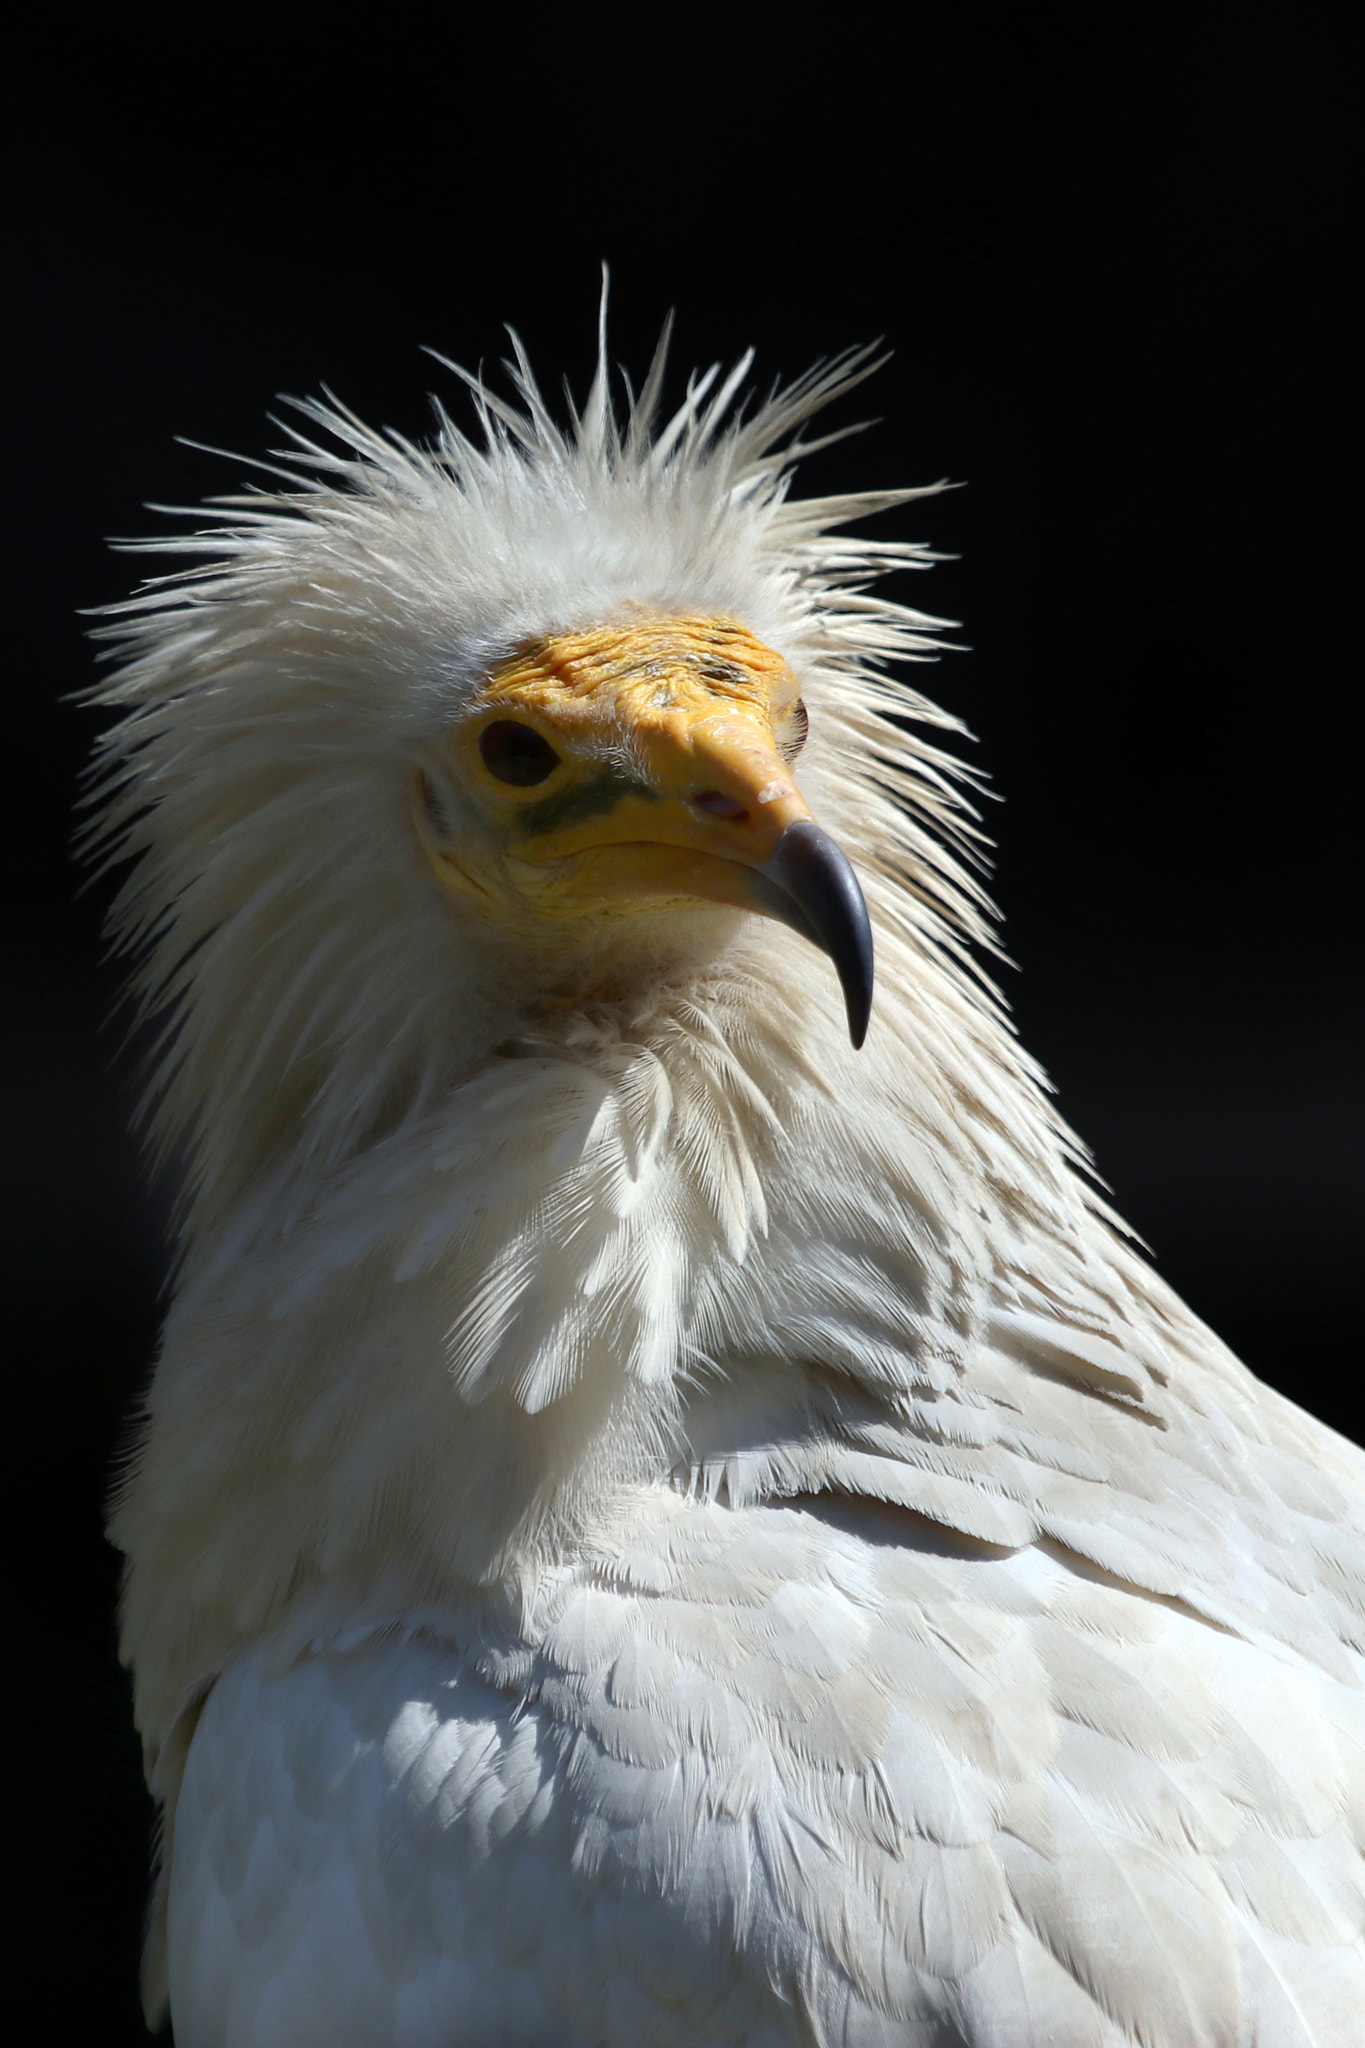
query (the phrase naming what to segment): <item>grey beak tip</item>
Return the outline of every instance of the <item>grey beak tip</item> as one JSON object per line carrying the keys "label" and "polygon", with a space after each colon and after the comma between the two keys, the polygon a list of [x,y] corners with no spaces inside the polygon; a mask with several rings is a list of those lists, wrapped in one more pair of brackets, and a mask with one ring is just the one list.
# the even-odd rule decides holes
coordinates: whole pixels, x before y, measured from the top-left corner
{"label": "grey beak tip", "polygon": [[776,891],[772,912],[828,954],[838,972],[845,999],[850,1040],[856,1050],[864,1044],[870,1018],[874,980],[873,938],[865,900],[851,864],[833,839],[812,821],[799,820],[786,827],[774,852],[760,871]]}

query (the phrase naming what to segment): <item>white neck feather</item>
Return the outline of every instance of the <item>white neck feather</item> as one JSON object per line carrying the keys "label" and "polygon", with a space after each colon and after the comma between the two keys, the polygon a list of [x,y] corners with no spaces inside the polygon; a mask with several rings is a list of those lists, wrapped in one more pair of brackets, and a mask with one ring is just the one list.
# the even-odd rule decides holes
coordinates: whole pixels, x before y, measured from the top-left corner
{"label": "white neck feather", "polygon": [[638,1486],[681,1482],[754,1493],[796,1490],[811,1477],[799,1453],[839,1429],[920,1419],[950,1393],[971,1412],[970,1366],[994,1314],[1027,1304],[1025,1272],[1043,1270],[1083,1329],[1129,1321],[1142,1270],[1094,1216],[1044,1106],[1001,1027],[965,998],[953,977],[881,926],[882,985],[874,1032],[861,1055],[848,1049],[833,979],[797,937],[760,926],[690,991],[661,991],[637,1016],[572,1014],[503,1046],[441,1099],[334,1167],[292,1158],[197,1246],[168,1324],[143,1458],[113,1530],[132,1561],[125,1618],[149,1729],[163,1726],[184,1692],[247,1638],[295,1614],[311,1630],[381,1613],[460,1608],[496,1587],[527,1595],[540,1575],[588,1541],[605,1541],[622,1501]]}

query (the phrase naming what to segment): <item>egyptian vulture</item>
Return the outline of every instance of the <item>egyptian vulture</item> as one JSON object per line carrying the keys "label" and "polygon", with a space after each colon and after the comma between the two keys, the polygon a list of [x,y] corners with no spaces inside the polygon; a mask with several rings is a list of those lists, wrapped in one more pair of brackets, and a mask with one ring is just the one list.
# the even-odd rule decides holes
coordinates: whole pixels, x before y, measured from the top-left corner
{"label": "egyptian vulture", "polygon": [[918,493],[790,494],[807,421],[872,367],[854,353],[746,406],[743,364],[696,379],[665,423],[662,347],[637,397],[614,398],[604,347],[583,409],[556,420],[517,345],[510,400],[475,377],[468,433],[439,411],[430,446],[371,431],[332,401],[303,404],[289,454],[188,546],[199,559],[121,606],[98,786],[103,857],[128,864],[112,918],[163,1028],[152,1116],[184,1179],[175,1295],[112,1531],[127,1560],[122,1636],[163,1833],[145,1965],[149,2015],[171,2014],[178,2048],[1353,2048],[1365,2035],[1365,1456],[1251,1377],[1152,1272],[1084,1175],[1083,1158],[972,960],[990,932],[964,770],[937,742],[952,721],[904,680],[943,623],[880,595],[878,577],[926,564],[921,546],[847,532]]}

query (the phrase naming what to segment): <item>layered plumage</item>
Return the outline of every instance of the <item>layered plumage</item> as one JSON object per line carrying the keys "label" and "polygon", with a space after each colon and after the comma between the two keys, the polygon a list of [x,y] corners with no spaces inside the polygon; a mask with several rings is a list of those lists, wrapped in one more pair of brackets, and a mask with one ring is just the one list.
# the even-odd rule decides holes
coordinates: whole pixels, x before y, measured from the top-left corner
{"label": "layered plumage", "polygon": [[[152,1114],[186,1176],[178,1289],[113,1534],[128,1556],[124,1638],[165,1835],[148,1996],[169,1995],[179,2044],[929,2043],[1347,2048],[1365,2010],[1365,1457],[1254,1381],[1147,1268],[1078,1170],[1078,1153],[967,950],[990,940],[961,768],[926,736],[951,723],[889,667],[932,650],[939,625],[870,587],[925,551],[844,531],[915,491],[799,501],[788,490],[804,422],[868,369],[854,356],[740,411],[744,373],[702,379],[661,427],[662,353],[622,419],[612,410],[605,353],[582,416],[556,426],[520,358],[513,405],[473,384],[481,432],[417,448],[319,404],[272,484],[190,545],[207,560],[122,607],[100,810],[109,857],[134,859],[114,916],[166,1031]],[[736,910],[657,904],[567,948],[437,886],[413,823],[413,780],[519,649],[635,617],[737,620],[795,675],[810,718],[800,788],[860,874],[877,935],[877,1006],[866,1047],[851,1050],[834,974],[798,932]]]}

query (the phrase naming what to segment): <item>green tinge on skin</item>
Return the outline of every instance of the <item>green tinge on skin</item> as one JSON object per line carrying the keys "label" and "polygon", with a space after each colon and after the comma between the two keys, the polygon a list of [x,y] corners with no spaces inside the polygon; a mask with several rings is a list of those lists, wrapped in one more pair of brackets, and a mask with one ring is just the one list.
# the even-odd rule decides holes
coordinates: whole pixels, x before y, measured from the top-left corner
{"label": "green tinge on skin", "polygon": [[598,772],[531,806],[519,814],[519,828],[527,837],[537,837],[569,829],[597,816],[609,813],[627,796],[636,796],[659,802],[659,792],[619,769],[604,765]]}

